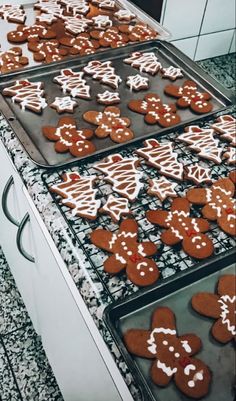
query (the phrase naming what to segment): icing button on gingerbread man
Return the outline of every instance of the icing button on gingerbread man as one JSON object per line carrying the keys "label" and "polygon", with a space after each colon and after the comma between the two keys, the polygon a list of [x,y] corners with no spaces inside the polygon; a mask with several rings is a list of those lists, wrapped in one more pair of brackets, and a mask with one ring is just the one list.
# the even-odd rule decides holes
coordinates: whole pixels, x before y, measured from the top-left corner
{"label": "icing button on gingerbread man", "polygon": [[164,88],[164,92],[168,95],[174,97],[178,99],[176,103],[180,108],[185,108],[190,107],[192,111],[197,112],[195,113],[202,114],[207,113],[211,111],[213,107],[209,100],[211,99],[211,95],[206,92],[199,92],[197,89],[197,85],[192,81],[188,80],[184,82],[183,86],[179,86],[172,84],[168,85]]}
{"label": "icing button on gingerbread man", "polygon": [[42,129],[43,135],[48,139],[55,142],[55,150],[60,153],[63,153],[69,151],[74,156],[78,157],[82,157],[92,153],[96,150],[94,144],[89,140],[93,135],[93,131],[88,129],[83,129],[77,130],[76,125],[76,119],[69,117],[63,117],[59,119],[58,127],[48,126],[44,126]]}
{"label": "icing button on gingerbread man", "polygon": [[236,218],[236,201],[233,197],[235,192],[235,186],[233,182],[228,178],[225,178],[215,181],[212,186],[208,188],[190,189],[187,193],[186,198],[192,203],[198,205],[205,205],[202,209],[202,213],[204,217],[212,221],[217,221],[217,223],[222,230],[228,234],[234,236],[236,235],[236,224],[235,226]]}
{"label": "icing button on gingerbread man", "polygon": [[124,335],[124,342],[129,352],[139,357],[146,358],[154,360],[150,370],[150,374],[152,379],[155,384],[162,387],[166,387],[173,378],[178,389],[188,396],[194,398],[200,398],[208,393],[211,378],[211,374],[207,365],[199,359],[191,357],[201,350],[201,341],[199,337],[194,334],[177,335],[175,316],[171,309],[167,307],[159,307],[154,312],[152,316],[151,330],[135,329],[130,329]]}
{"label": "icing button on gingerbread man", "polygon": [[127,219],[121,222],[120,227],[117,233],[113,233],[107,230],[101,229],[97,229],[91,233],[91,242],[98,247],[113,254],[104,263],[104,270],[108,273],[113,274],[117,274],[126,269],[127,276],[132,282],[138,286],[147,286],[153,284],[159,278],[159,271],[155,262],[147,257],[154,255],[157,251],[156,245],[150,241],[138,243],[137,241],[138,231],[138,226],[134,219]]}
{"label": "icing button on gingerbread man", "polygon": [[203,233],[209,230],[209,224],[206,219],[198,218],[194,218],[190,217],[190,204],[188,200],[184,198],[174,198],[171,208],[171,211],[158,210],[154,211],[148,211],[146,215],[148,220],[151,222],[167,229],[167,230],[162,233],[161,238],[162,242],[168,245],[172,246],[182,242],[183,250],[189,255],[197,259],[203,259],[210,256],[214,252],[214,247],[211,239]]}
{"label": "icing button on gingerbread man", "polygon": [[211,333],[216,340],[224,344],[228,342],[233,339],[236,340],[236,318],[235,314],[236,306],[236,296],[235,292],[236,284],[236,275],[226,275],[219,278],[217,289],[217,294],[208,293],[206,292],[198,293],[193,296],[191,301],[193,309],[202,315],[212,318],[216,320],[211,329]]}

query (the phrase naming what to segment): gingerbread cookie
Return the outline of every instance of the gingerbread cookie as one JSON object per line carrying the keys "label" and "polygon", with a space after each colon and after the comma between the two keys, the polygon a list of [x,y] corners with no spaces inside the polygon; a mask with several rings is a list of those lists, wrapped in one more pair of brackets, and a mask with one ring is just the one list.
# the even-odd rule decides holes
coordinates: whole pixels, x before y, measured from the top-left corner
{"label": "gingerbread cookie", "polygon": [[93,21],[84,17],[80,16],[78,19],[78,16],[63,16],[62,18],[64,22],[65,30],[71,34],[73,35],[77,35],[88,30],[89,26],[93,24]]}
{"label": "gingerbread cookie", "polygon": [[159,96],[150,92],[149,94],[145,95],[144,99],[138,99],[132,100],[128,103],[128,107],[133,111],[141,114],[145,114],[144,120],[149,124],[154,124],[158,123],[162,127],[166,128],[177,124],[181,121],[180,117],[176,112],[176,108],[174,104],[163,104]]}
{"label": "gingerbread cookie", "polygon": [[97,216],[98,209],[100,209],[101,201],[95,198],[98,190],[93,188],[94,183],[96,180],[96,175],[88,176],[80,176],[77,172],[64,173],[62,177],[63,182],[54,185],[50,187],[50,191],[55,193],[62,197],[62,203],[72,209],[72,216],[79,216],[91,220],[95,220]]}
{"label": "gingerbread cookie", "polygon": [[211,174],[211,169],[200,166],[198,164],[194,164],[185,167],[185,178],[189,180],[194,182],[197,186],[198,185],[204,182],[207,183],[212,183]]}
{"label": "gingerbread cookie", "polygon": [[42,127],[42,131],[44,136],[48,139],[55,142],[55,150],[59,153],[63,153],[68,151],[74,156],[79,157],[83,157],[93,153],[96,150],[94,144],[87,139],[91,139],[93,135],[93,131],[89,129],[81,129],[77,130],[76,125],[76,119],[69,117],[60,118],[57,126],[46,126]]}
{"label": "gingerbread cookie", "polygon": [[174,81],[179,78],[182,78],[183,76],[182,72],[180,68],[177,68],[173,66],[169,66],[168,68],[162,68],[161,70],[162,78],[167,78],[173,81]]}
{"label": "gingerbread cookie", "polygon": [[131,21],[132,20],[136,18],[136,15],[131,12],[130,10],[126,9],[120,9],[120,10],[114,13],[114,17],[120,22],[126,22],[126,23]]}
{"label": "gingerbread cookie", "polygon": [[162,203],[166,198],[170,197],[172,198],[177,196],[175,189],[177,185],[176,183],[172,183],[164,177],[162,177],[158,179],[154,178],[149,180],[149,187],[147,191],[148,194],[153,196],[157,196],[161,201]]}
{"label": "gingerbread cookie", "polygon": [[99,81],[104,84],[106,84],[113,88],[113,89],[117,89],[122,80],[115,72],[115,70],[112,66],[110,61],[101,62],[96,60],[89,62],[85,68],[84,66],[84,72],[89,75],[94,79]]}
{"label": "gingerbread cookie", "polygon": [[34,4],[34,8],[37,9],[39,9],[42,13],[46,13],[55,17],[60,18],[62,17],[64,10],[58,2],[59,1],[53,0],[38,0],[37,3]]}
{"label": "gingerbread cookie", "polygon": [[133,52],[129,58],[124,59],[124,63],[128,64],[135,68],[139,68],[140,72],[144,72],[148,73],[152,75],[156,75],[160,69],[161,68],[162,68],[161,64],[156,56],[154,52],[145,53],[137,52]]}
{"label": "gingerbread cookie", "polygon": [[140,42],[153,39],[157,37],[157,32],[144,23],[139,22],[133,26],[131,25],[129,25],[129,40],[133,42],[140,41]]}
{"label": "gingerbread cookie", "polygon": [[204,129],[197,126],[190,126],[185,128],[185,132],[177,137],[178,140],[190,145],[188,148],[198,153],[199,157],[212,161],[217,164],[221,164],[222,160],[222,149],[218,147],[219,141],[213,137],[213,129]]}
{"label": "gingerbread cookie", "polygon": [[206,219],[198,218],[194,218],[190,217],[190,204],[188,200],[184,198],[174,198],[170,211],[158,210],[154,211],[152,210],[148,211],[146,215],[148,220],[154,224],[167,229],[162,233],[161,238],[162,242],[167,245],[172,246],[182,242],[182,246],[185,253],[194,258],[199,259],[204,259],[212,255],[214,251],[214,247],[211,239],[204,233],[209,230],[210,226]]}
{"label": "gingerbread cookie", "polygon": [[132,202],[136,200],[143,185],[140,181],[143,175],[137,168],[140,164],[138,158],[125,158],[118,154],[108,156],[105,160],[104,160],[94,165],[94,168],[100,171],[105,174],[105,180],[113,185],[113,190],[122,196],[128,199]]}
{"label": "gingerbread cookie", "polygon": [[110,194],[106,202],[99,211],[101,213],[110,215],[111,219],[117,224],[120,220],[122,216],[125,216],[131,214],[131,212],[129,208],[129,203],[128,199],[119,197],[116,197],[111,194]]}
{"label": "gingerbread cookie", "polygon": [[190,80],[186,80],[181,87],[173,84],[167,85],[164,89],[165,94],[174,97],[178,99],[176,103],[178,107],[183,108],[191,107],[189,108],[196,113],[200,114],[204,114],[210,112],[214,106],[208,101],[211,99],[211,95],[206,92],[202,92],[198,91],[196,83]]}
{"label": "gingerbread cookie", "polygon": [[28,109],[32,111],[37,113],[41,113],[43,109],[48,105],[45,99],[44,100],[45,93],[43,89],[43,82],[31,82],[26,79],[24,80],[17,80],[14,85],[3,89],[3,95],[11,97],[13,103],[19,103],[22,110]]}
{"label": "gingerbread cookie", "polygon": [[233,197],[235,192],[235,186],[233,182],[228,178],[216,180],[210,188],[206,188],[191,189],[187,192],[186,196],[189,201],[194,204],[199,205],[205,205],[202,209],[202,213],[205,218],[212,221],[216,221],[220,228],[228,234],[234,236],[236,235],[236,212],[235,214],[236,206],[236,201]]}
{"label": "gingerbread cookie", "polygon": [[173,142],[165,142],[161,143],[156,140],[152,138],[147,140],[144,142],[145,146],[144,148],[137,149],[136,152],[139,156],[143,157],[146,161],[146,163],[158,169],[160,174],[165,175],[165,176],[179,180],[183,180],[183,164],[178,162],[177,158],[177,154],[173,150]]}
{"label": "gingerbread cookie", "polygon": [[46,24],[50,25],[55,22],[57,22],[57,17],[52,14],[43,13],[39,15],[38,14],[35,18],[35,21],[38,22],[46,23]]}
{"label": "gingerbread cookie", "polygon": [[72,97],[78,97],[84,99],[90,99],[90,86],[86,84],[86,82],[83,78],[84,73],[82,72],[75,72],[71,70],[73,69],[64,69],[60,71],[61,75],[54,77],[53,81],[57,83],[61,86],[63,93],[69,92],[70,93]]}
{"label": "gingerbread cookie", "polygon": [[0,72],[4,74],[4,73],[8,73],[8,72],[23,68],[23,67],[29,63],[28,57],[22,56],[22,49],[19,47],[13,47],[8,50],[8,51],[4,52],[0,52]]}
{"label": "gingerbread cookie", "polygon": [[140,75],[141,74],[135,74],[137,75],[127,77],[126,85],[129,87],[131,91],[137,91],[144,90],[148,89],[149,85],[149,79]]}
{"label": "gingerbread cookie", "polygon": [[227,275],[221,276],[218,282],[216,294],[208,293],[206,292],[198,293],[193,296],[191,301],[193,309],[202,315],[212,318],[216,320],[211,329],[211,333],[214,338],[221,343],[226,344],[232,339],[236,340],[236,320],[235,316],[236,304],[236,276],[232,274],[233,275]]}
{"label": "gingerbread cookie", "polygon": [[53,103],[50,104],[50,107],[56,109],[57,112],[60,113],[66,112],[68,113],[72,113],[74,112],[74,108],[78,106],[78,103],[73,100],[68,96],[64,97],[56,97]]}
{"label": "gingerbread cookie", "polygon": [[98,127],[95,131],[96,136],[100,138],[104,138],[109,136],[114,142],[121,143],[126,142],[134,138],[133,130],[132,132],[128,127],[130,126],[130,120],[124,117],[120,117],[120,109],[114,106],[110,106],[105,108],[103,112],[93,111],[88,111],[83,114],[84,120],[95,125],[98,125]]}
{"label": "gingerbread cookie", "polygon": [[79,54],[81,55],[94,53],[100,46],[99,42],[97,40],[91,39],[90,40],[90,35],[87,33],[82,33],[78,35],[77,34],[76,38],[73,38],[69,36],[65,36],[60,38],[59,41],[61,45],[69,47],[69,52],[71,55],[75,55]]}
{"label": "gingerbread cookie", "polygon": [[28,44],[28,49],[34,53],[34,60],[40,62],[45,61],[46,63],[54,61],[59,61],[63,59],[68,53],[69,52],[65,49],[59,49],[59,42],[56,40],[50,40],[52,41],[40,42],[36,41],[30,42]]}
{"label": "gingerbread cookie", "polygon": [[147,258],[147,256],[152,256],[157,252],[157,248],[155,244],[148,241],[139,243],[137,242],[138,234],[138,226],[135,220],[131,219],[128,219],[121,222],[118,232],[116,233],[106,230],[100,229],[94,230],[91,234],[91,241],[95,246],[113,254],[104,263],[104,271],[111,274],[117,274],[126,269],[127,278],[136,285],[141,286],[147,286],[156,282],[159,276],[159,271],[155,262],[151,259]]}
{"label": "gingerbread cookie", "polygon": [[96,5],[98,8],[108,10],[114,10],[116,6],[114,0],[91,0],[92,4]]}
{"label": "gingerbread cookie", "polygon": [[118,92],[114,92],[106,91],[100,94],[97,94],[97,102],[101,104],[107,105],[111,105],[115,104],[120,103],[120,96]]}
{"label": "gingerbread cookie", "polygon": [[216,122],[212,125],[211,126],[216,132],[220,134],[220,138],[230,142],[231,147],[232,146],[236,146],[236,120],[233,116],[229,115],[225,115],[218,118],[217,118]]}
{"label": "gingerbread cookie", "polygon": [[37,41],[40,39],[46,39],[48,40],[55,39],[57,35],[54,31],[50,29],[43,24],[42,24],[37,23],[30,26],[18,26],[16,30],[8,32],[7,37],[8,41],[10,42],[17,43],[21,43],[33,41]]}
{"label": "gingerbread cookie", "polygon": [[26,19],[26,15],[22,5],[0,5],[0,17],[1,17],[9,22],[17,23],[22,24],[24,23]]}
{"label": "gingerbread cookie", "polygon": [[229,178],[235,185],[236,183],[236,170],[234,170],[230,172],[229,174]]}
{"label": "gingerbread cookie", "polygon": [[92,17],[93,24],[95,29],[102,30],[107,29],[107,28],[112,26],[113,25],[111,19],[110,20],[109,16],[103,15],[98,15],[94,17]]}
{"label": "gingerbread cookie", "polygon": [[79,14],[86,15],[90,10],[90,6],[87,0],[61,0],[61,4],[63,4],[66,8],[66,12],[70,12],[75,16]]}
{"label": "gingerbread cookie", "polygon": [[223,154],[223,158],[226,159],[227,164],[230,165],[235,165],[236,163],[236,151],[235,147],[228,147],[226,152]]}
{"label": "gingerbread cookie", "polygon": [[201,350],[202,343],[200,338],[194,334],[177,335],[175,314],[167,307],[158,307],[154,312],[152,316],[151,330],[137,329],[130,329],[124,335],[124,342],[129,352],[139,357],[151,359],[154,359],[150,371],[152,381],[158,386],[165,387],[170,383],[171,379],[174,379],[175,384],[179,390],[187,396],[193,398],[200,398],[204,396],[208,393],[211,380],[211,373],[206,364],[198,359],[192,357]]}
{"label": "gingerbread cookie", "polygon": [[116,27],[113,27],[109,28],[104,31],[95,30],[90,32],[91,37],[98,40],[100,45],[103,47],[109,47],[116,48],[126,44],[129,40],[128,36],[126,34],[120,33],[118,28]]}

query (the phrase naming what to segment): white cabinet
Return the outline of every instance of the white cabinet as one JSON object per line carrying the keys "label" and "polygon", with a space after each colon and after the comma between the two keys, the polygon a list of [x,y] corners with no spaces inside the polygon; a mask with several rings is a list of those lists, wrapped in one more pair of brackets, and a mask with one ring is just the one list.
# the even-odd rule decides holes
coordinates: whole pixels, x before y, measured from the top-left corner
{"label": "white cabinet", "polygon": [[[0,241],[17,284],[35,327],[41,336],[43,345],[65,401],[132,401],[132,397],[109,351],[93,321],[61,257],[43,223],[28,193],[10,160],[0,140],[0,157],[3,168],[0,178],[0,199],[3,195],[3,208],[0,206]],[[10,176],[14,177],[8,191],[3,191]],[[14,225],[10,220],[6,208],[17,220]],[[16,243],[18,237],[18,248]]]}

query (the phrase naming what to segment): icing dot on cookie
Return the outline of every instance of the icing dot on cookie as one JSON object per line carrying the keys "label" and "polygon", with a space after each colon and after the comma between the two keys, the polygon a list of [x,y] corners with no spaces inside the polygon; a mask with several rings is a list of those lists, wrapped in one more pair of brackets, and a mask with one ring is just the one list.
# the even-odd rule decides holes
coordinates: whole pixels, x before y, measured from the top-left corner
{"label": "icing dot on cookie", "polygon": [[132,255],[132,251],[128,251],[127,253],[130,257]]}
{"label": "icing dot on cookie", "polygon": [[233,228],[235,226],[232,224],[230,224],[230,228]]}
{"label": "icing dot on cookie", "polygon": [[206,242],[202,242],[202,246],[206,246]]}
{"label": "icing dot on cookie", "polygon": [[168,341],[164,340],[163,343],[163,345],[168,345]]}
{"label": "icing dot on cookie", "polygon": [[152,273],[153,269],[152,266],[151,268],[150,266],[149,271],[151,271]]}
{"label": "icing dot on cookie", "polygon": [[145,276],[145,272],[141,271],[143,272],[140,272],[141,277],[142,276]]}
{"label": "icing dot on cookie", "polygon": [[172,346],[170,346],[169,349],[170,352],[173,352],[174,351],[174,347]]}
{"label": "icing dot on cookie", "polygon": [[178,353],[176,353],[173,355],[177,358],[181,357],[180,356],[180,354]]}
{"label": "icing dot on cookie", "polygon": [[193,388],[195,385],[194,381],[192,380],[188,382],[188,386],[191,388]]}
{"label": "icing dot on cookie", "polygon": [[121,245],[124,246],[127,244],[125,242],[121,242]]}

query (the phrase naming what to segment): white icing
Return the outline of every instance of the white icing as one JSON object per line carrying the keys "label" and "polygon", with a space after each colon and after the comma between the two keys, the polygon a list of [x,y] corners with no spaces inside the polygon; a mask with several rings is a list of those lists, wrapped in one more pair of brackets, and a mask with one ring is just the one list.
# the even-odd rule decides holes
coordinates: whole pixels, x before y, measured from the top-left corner
{"label": "white icing", "polygon": [[134,75],[136,76],[129,76],[128,75],[126,83],[128,87],[129,86],[131,91],[134,90],[139,91],[137,90],[148,88],[149,84],[149,79],[138,74]]}
{"label": "white icing", "polygon": [[63,9],[58,3],[56,0],[37,0],[39,1],[35,4],[35,8],[37,8],[41,10],[41,12],[44,12],[50,14],[55,17],[61,17],[63,13]]}
{"label": "white icing", "polygon": [[2,15],[3,19],[11,21],[21,22],[22,23],[25,21],[26,17],[25,12],[22,6],[20,5],[0,5],[0,15]]}
{"label": "white icing", "polygon": [[158,196],[160,200],[164,201],[167,197],[175,197],[176,195],[175,188],[177,185],[177,183],[172,183],[164,177],[159,178],[161,179],[155,179],[157,178],[152,179],[151,182],[150,186],[148,190],[148,193],[151,194]]}
{"label": "white icing", "polygon": [[[113,190],[129,199],[129,200],[134,201],[137,197],[139,193],[143,186],[140,180],[143,174],[137,170],[136,166],[138,159],[136,158],[124,158],[119,155],[111,155],[113,156],[108,156],[107,161],[96,164],[95,168],[107,175],[105,179],[113,184]],[[115,162],[112,159],[119,156],[119,161]]]}
{"label": "white icing", "polygon": [[[111,194],[110,194],[105,204],[102,209],[111,215],[114,219],[114,220],[119,221],[121,217],[123,214],[127,214],[130,212],[129,208],[129,204],[128,199],[115,197]],[[122,243],[124,247],[125,244],[126,243]]]}
{"label": "white icing", "polygon": [[187,353],[191,353],[192,351],[191,346],[190,348],[189,344],[187,340],[181,340],[181,342],[182,346]]}
{"label": "white icing", "polygon": [[197,381],[202,381],[203,379],[203,370],[200,371],[195,373],[195,375],[194,375],[192,380],[188,381],[188,385],[190,388],[194,388],[196,384]]}
{"label": "white icing", "polygon": [[77,215],[82,216],[88,216],[91,218],[95,218],[98,210],[101,204],[101,201],[95,198],[98,190],[93,188],[93,183],[96,177],[95,175],[89,176],[80,176],[76,172],[71,174],[78,176],[78,180],[72,180],[70,177],[70,173],[65,173],[65,180],[61,183],[53,185],[51,188],[52,191],[57,193],[63,197],[62,203],[66,204],[70,204],[73,210],[72,211],[73,216]]}
{"label": "white icing", "polygon": [[135,52],[131,54],[131,56],[125,59],[124,60],[125,63],[129,64],[133,67],[137,68],[142,72],[146,72],[151,74],[155,74],[160,70],[158,69],[162,68],[161,64],[156,56],[154,52],[145,53]]}
{"label": "white icing", "polygon": [[202,182],[206,181],[207,182],[211,181],[211,169],[202,167],[197,164],[193,164],[195,165],[187,166],[186,165],[187,174],[187,178],[199,184]]}
{"label": "white icing", "polygon": [[189,376],[191,370],[195,371],[196,370],[196,366],[192,364],[187,365],[184,369],[184,374],[188,376]]}
{"label": "white icing", "polygon": [[95,30],[96,29],[106,29],[107,27],[111,27],[113,25],[112,22],[108,16],[104,15],[99,15],[92,18]]}
{"label": "white icing", "polygon": [[121,9],[120,10],[114,13],[115,18],[116,18],[120,21],[128,21],[132,19],[136,18],[136,15],[131,12],[130,10],[126,9],[127,10]]}
{"label": "white icing", "polygon": [[92,61],[88,63],[88,64],[84,69],[84,70],[87,74],[92,75],[93,79],[101,81],[101,83],[104,83],[112,87],[118,88],[119,84],[123,81],[122,80],[119,76],[115,74],[115,70],[112,66],[110,61],[106,62],[94,61]]}
{"label": "white icing", "polygon": [[[14,85],[3,90],[3,94],[5,92],[12,97],[12,102],[15,103],[15,102],[19,103],[23,111],[27,108],[31,109],[33,108],[40,112],[43,109],[47,106],[47,101],[42,97],[45,95],[44,90],[41,89],[42,85],[42,82],[31,82],[27,80],[21,81],[17,80]],[[23,81],[26,85],[21,86]]]}
{"label": "white icing", "polygon": [[138,246],[138,252],[141,256],[145,257],[146,256],[146,252],[145,254],[143,246],[144,245],[140,244]]}
{"label": "white icing", "polygon": [[229,313],[227,303],[235,303],[236,299],[236,296],[234,296],[230,297],[229,295],[224,295],[217,301],[220,303],[221,307],[221,312],[220,317],[222,318],[222,322],[225,326],[226,325],[228,331],[234,336],[236,335],[236,328],[234,324],[233,325],[227,317],[227,316]]}
{"label": "white icing", "polygon": [[89,26],[93,21],[81,16],[80,18],[72,16],[64,16],[61,18],[63,18],[66,30],[73,33],[74,34],[78,34],[84,32],[88,29]]}
{"label": "white icing", "polygon": [[120,96],[118,92],[114,92],[106,91],[101,94],[97,94],[97,101],[101,103],[110,104],[114,103],[115,102],[119,102],[120,100]]}
{"label": "white icing", "polygon": [[89,99],[90,97],[90,86],[86,84],[86,82],[83,78],[84,73],[82,72],[75,72],[70,69],[63,69],[65,70],[61,70],[61,75],[54,77],[54,81],[58,83],[61,86],[63,93],[69,92],[72,96],[73,97],[79,97]]}
{"label": "white icing", "polygon": [[72,12],[74,16],[77,14],[82,14],[84,15],[88,13],[90,9],[88,2],[85,0],[61,0],[61,3],[66,6],[66,10],[67,12],[72,11]]}
{"label": "white icing", "polygon": [[212,124],[212,128],[221,135],[221,138],[226,140],[229,141],[232,146],[236,146],[236,120],[233,116],[227,115],[225,116],[221,116],[216,120],[219,122]]}
{"label": "white icing", "polygon": [[113,0],[92,0],[92,3],[96,5],[100,8],[104,8],[107,9],[105,8],[111,9],[115,8],[115,1]]}
{"label": "white icing", "polygon": [[174,80],[178,78],[179,78],[183,77],[183,75],[180,68],[176,68],[172,66],[167,67],[169,68],[162,68],[163,76],[163,77],[167,77],[167,78],[169,77]]}
{"label": "white icing", "polygon": [[161,369],[165,374],[169,377],[176,373],[177,372],[177,368],[175,366],[173,369],[165,364],[163,361],[163,363],[159,360],[157,360],[157,368]]}
{"label": "white icing", "polygon": [[67,110],[73,112],[75,105],[77,105],[77,103],[68,96],[67,97],[59,98],[61,97],[56,97],[54,101],[50,106],[52,107],[52,106],[59,109],[60,111],[64,111]]}
{"label": "white icing", "polygon": [[123,264],[126,264],[126,260],[120,255],[117,253],[116,252],[115,257],[116,259]]}
{"label": "white icing", "polygon": [[183,237],[180,233],[179,230],[175,229],[173,228],[175,227],[170,227],[171,231],[175,236],[181,240],[183,239]]}

